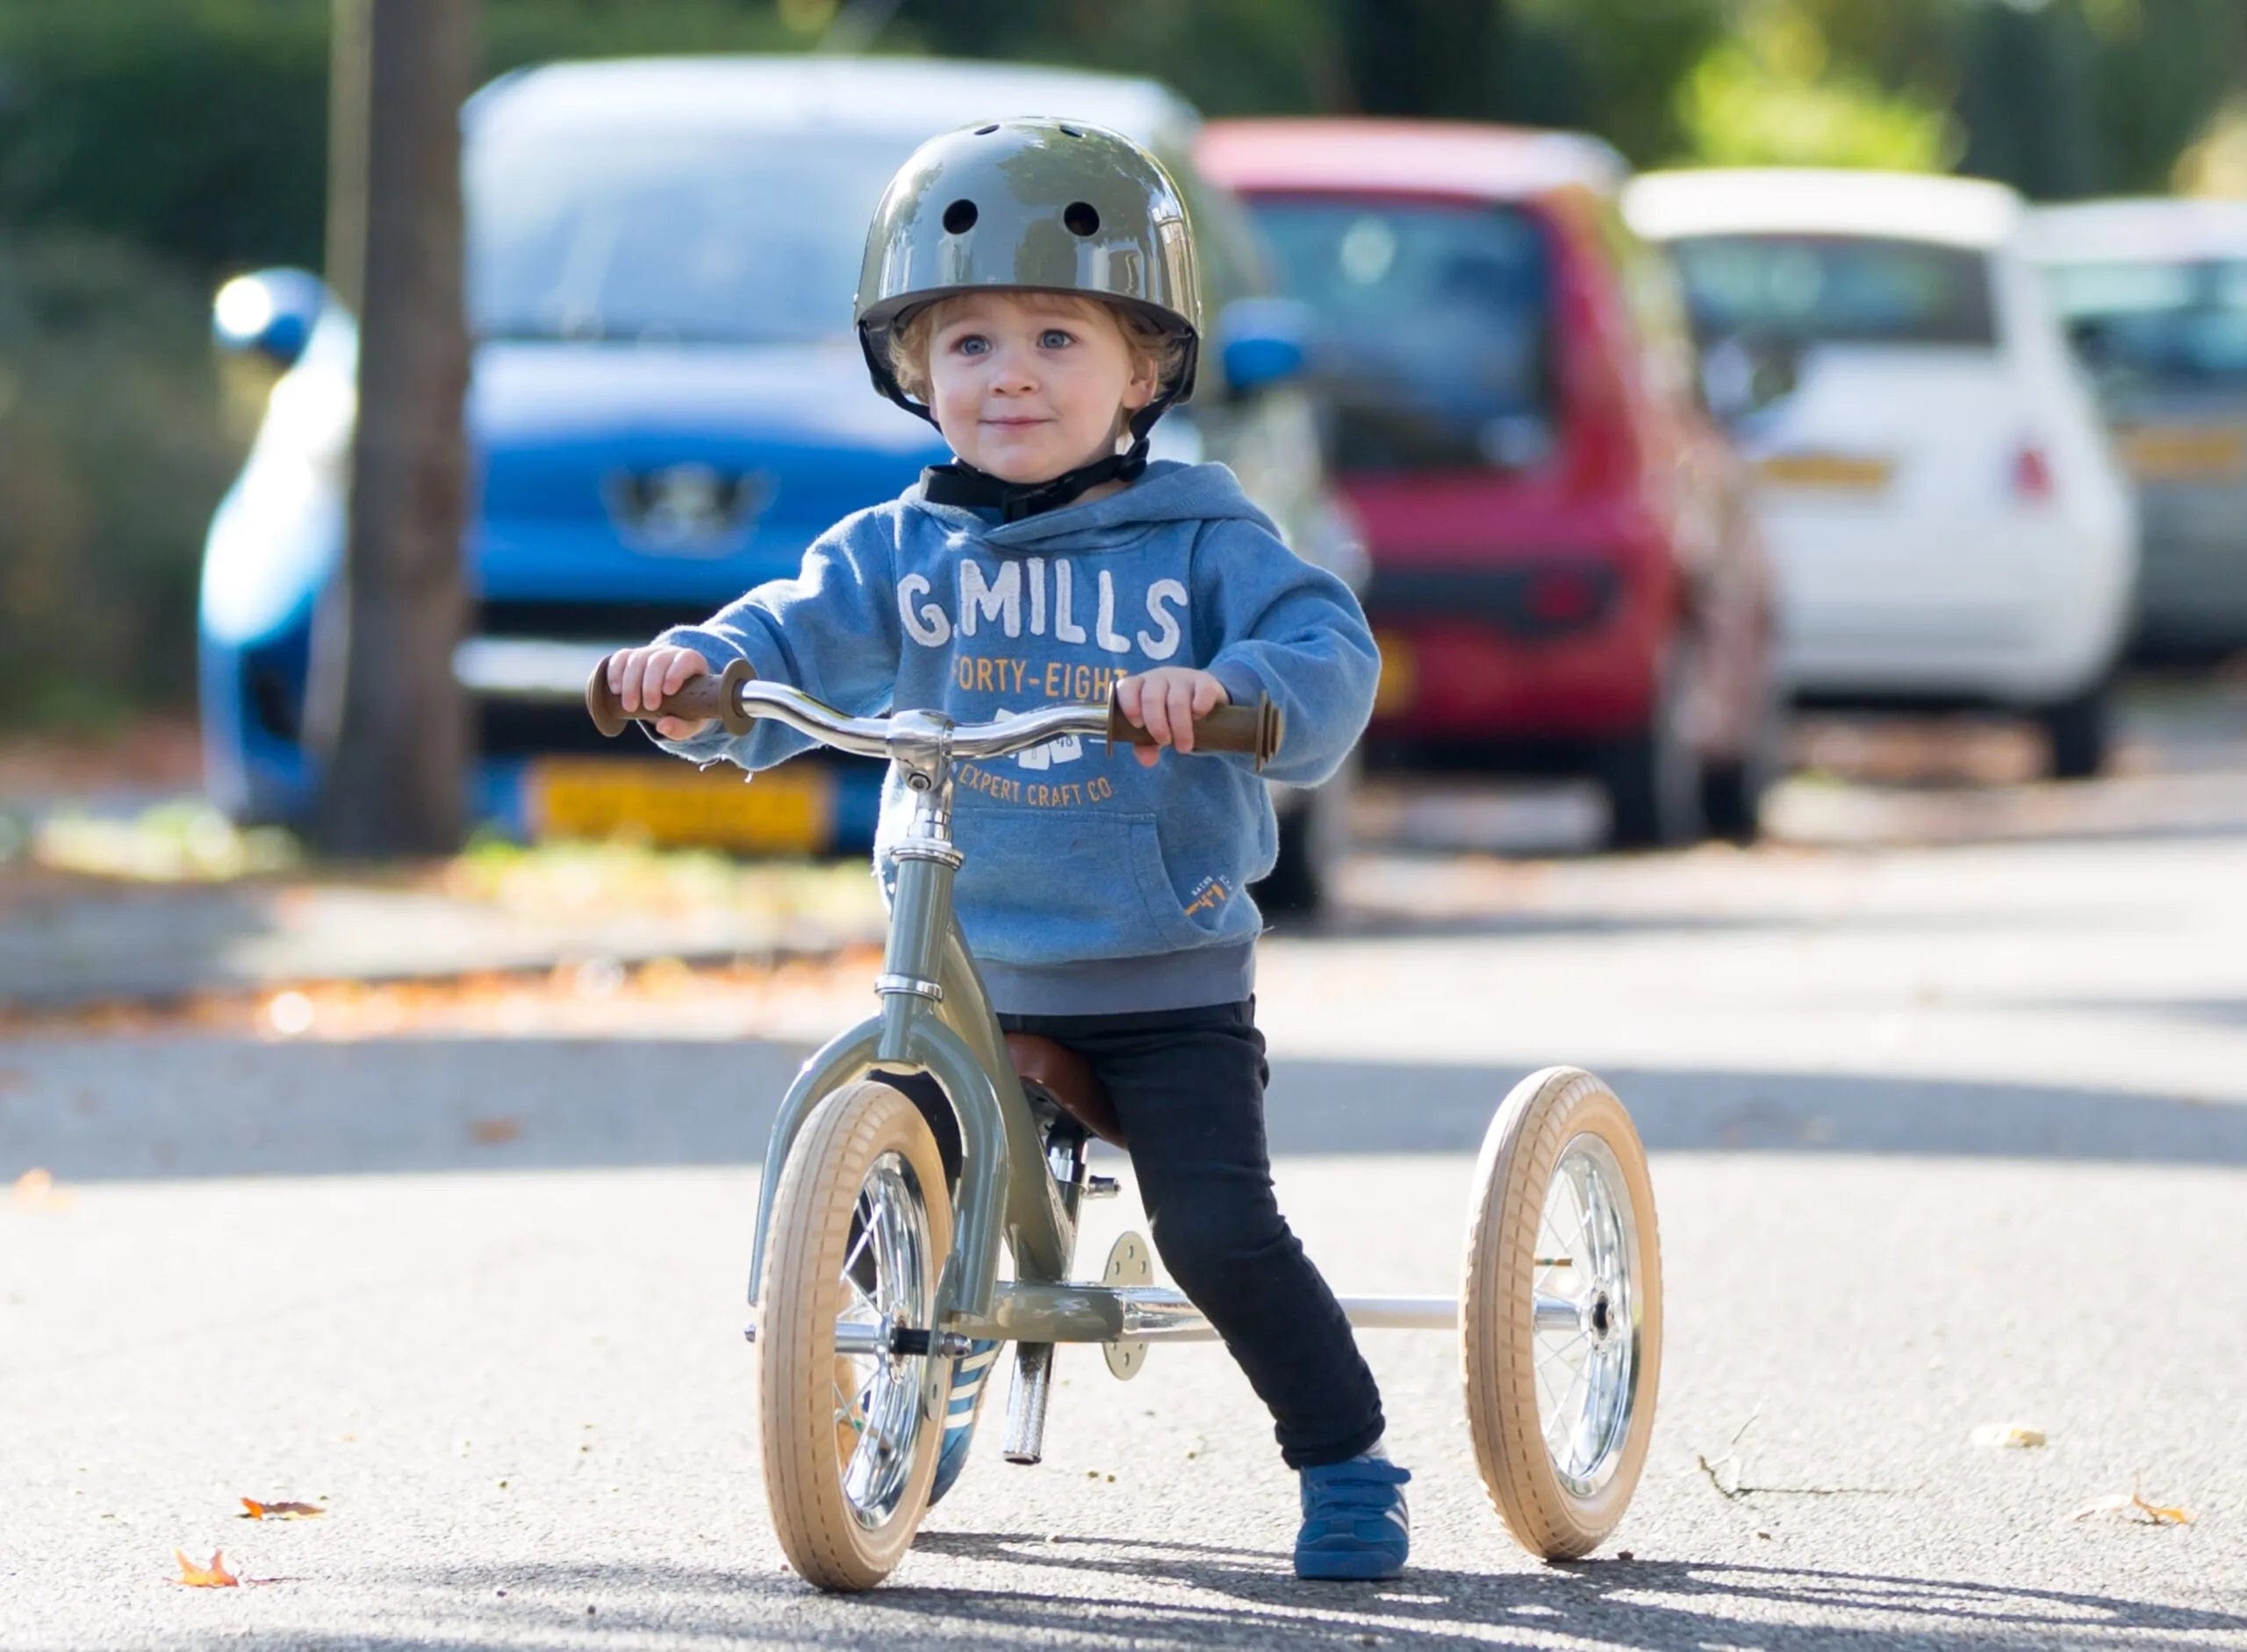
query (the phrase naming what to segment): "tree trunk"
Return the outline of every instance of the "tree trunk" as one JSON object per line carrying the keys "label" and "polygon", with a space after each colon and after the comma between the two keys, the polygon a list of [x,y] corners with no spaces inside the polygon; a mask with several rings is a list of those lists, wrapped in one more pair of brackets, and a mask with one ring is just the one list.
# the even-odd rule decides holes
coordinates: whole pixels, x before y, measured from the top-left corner
{"label": "tree trunk", "polygon": [[306,732],[322,775],[316,833],[322,850],[348,857],[435,853],[456,848],[463,832],[470,743],[467,709],[452,670],[465,611],[461,556],[467,488],[463,407],[469,360],[463,313],[459,110],[470,87],[476,0],[337,0],[330,284],[359,300],[358,413],[353,449],[344,568],[316,628]]}

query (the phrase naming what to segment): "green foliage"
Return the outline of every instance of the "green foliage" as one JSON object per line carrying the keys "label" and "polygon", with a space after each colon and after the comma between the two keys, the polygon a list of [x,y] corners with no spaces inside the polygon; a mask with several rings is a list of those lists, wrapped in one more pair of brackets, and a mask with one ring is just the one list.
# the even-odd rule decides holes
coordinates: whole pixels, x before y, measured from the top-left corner
{"label": "green foliage", "polygon": [[70,232],[0,241],[0,723],[104,722],[135,701],[187,704],[192,693],[192,617],[202,532],[241,454],[222,427],[203,285],[172,264],[118,241]]}
{"label": "green foliage", "polygon": [[1679,90],[1676,106],[1691,161],[1705,164],[1832,166],[1915,170],[1935,170],[1953,158],[1956,144],[1947,114],[1932,99],[1883,90],[1869,75],[1838,67],[1820,26],[1800,9],[1766,4],[1747,16],[1740,36],[1713,45],[1694,67]]}
{"label": "green foliage", "polygon": [[[190,690],[193,585],[202,533],[243,441],[207,346],[206,298],[218,275],[264,263],[321,263],[331,0],[0,0],[0,655],[21,668],[0,680],[0,722],[97,713],[135,697],[184,702]],[[2247,57],[2247,6],[2235,0],[902,0],[876,49],[1072,64],[1159,78],[1213,115],[1298,111],[1430,114],[1590,130],[1640,165],[1683,159],[1928,167],[1957,164],[2046,195],[2162,188],[2196,136],[2220,132],[2193,164],[2200,179],[2247,177],[2247,111],[2218,125]],[[860,0],[480,0],[485,76],[553,59],[637,54],[800,50],[881,9]]]}
{"label": "green foliage", "polygon": [[111,0],[95,4],[53,4],[50,0],[0,0],[0,220],[32,226],[62,224],[126,236],[206,269],[233,260],[318,264],[324,177],[327,12],[325,0]]}
{"label": "green foliage", "polygon": [[1293,112],[1331,104],[1346,74],[1333,0],[1135,0],[1127,19],[1109,4],[1057,4],[1055,0],[907,0],[879,42],[880,50],[1066,65],[1159,79],[1212,115]]}
{"label": "green foliage", "polygon": [[[331,0],[0,0],[0,221],[32,226],[62,224],[127,236],[209,273],[278,262],[319,268],[322,260]],[[808,39],[770,6],[743,0],[482,0],[485,76],[551,59],[621,54],[801,49]]]}
{"label": "green foliage", "polygon": [[2159,191],[2168,188],[2180,154],[2214,125],[2239,85],[2242,64],[2247,64],[2247,9],[2233,0],[2083,0],[2093,42],[2093,122],[2100,135],[2098,189],[2103,191]]}
{"label": "green foliage", "polygon": [[1504,83],[1507,90],[1506,118],[1529,124],[1568,126],[1596,133],[1615,145],[1635,165],[1652,165],[1676,154],[1686,143],[1676,110],[1676,89],[1691,67],[1725,38],[1731,8],[1726,0],[1515,0]]}

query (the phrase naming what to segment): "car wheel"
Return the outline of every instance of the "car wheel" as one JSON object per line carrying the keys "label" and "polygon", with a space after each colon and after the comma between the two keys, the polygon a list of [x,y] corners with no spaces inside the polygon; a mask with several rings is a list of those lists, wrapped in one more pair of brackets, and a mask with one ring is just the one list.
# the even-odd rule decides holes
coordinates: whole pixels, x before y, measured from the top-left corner
{"label": "car wheel", "polygon": [[2074,697],[2044,707],[2035,716],[2049,742],[2048,774],[2057,780],[2092,779],[2104,769],[2111,746],[2111,693],[2104,680]]}
{"label": "car wheel", "polygon": [[1753,843],[1761,833],[1760,811],[1764,796],[1784,771],[1788,722],[1784,696],[1775,689],[1767,694],[1746,751],[1739,758],[1708,763],[1703,775],[1701,801],[1705,823],[1710,835],[1741,845]]}
{"label": "car wheel", "polygon": [[1280,817],[1277,857],[1272,872],[1253,887],[1258,904],[1267,915],[1316,919],[1323,915],[1330,900],[1333,876],[1346,849],[1348,806],[1356,786],[1356,760],[1319,786],[1299,794],[1296,804]]}
{"label": "car wheel", "polygon": [[1704,763],[1685,727],[1684,707],[1691,678],[1682,652],[1663,672],[1662,690],[1648,729],[1613,744],[1604,756],[1598,774],[1610,805],[1609,849],[1633,849],[1677,846],[1695,842],[1704,834]]}

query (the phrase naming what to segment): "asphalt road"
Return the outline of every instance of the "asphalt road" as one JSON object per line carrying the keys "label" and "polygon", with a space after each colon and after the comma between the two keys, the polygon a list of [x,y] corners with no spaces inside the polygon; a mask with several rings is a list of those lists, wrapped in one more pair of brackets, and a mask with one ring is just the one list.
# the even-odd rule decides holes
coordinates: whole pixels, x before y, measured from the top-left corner
{"label": "asphalt road", "polygon": [[[187,1035],[0,1045],[0,1175],[47,1166],[59,1190],[0,1200],[0,1648],[865,1646],[2247,1647],[2247,787],[2222,770],[2076,791],[1835,793],[1815,802],[1861,824],[1811,847],[1531,865],[1461,853],[1370,853],[1354,866],[1339,930],[1272,942],[1261,981],[1281,1199],[1317,1260],[1349,1291],[1451,1290],[1474,1145],[1517,1076],[1555,1059],[1597,1066],[1618,1085],[1654,1151],[1670,1320],[1658,1428],[1642,1489],[1614,1541],[1586,1563],[1545,1568],[1513,1548],[1475,1482],[1447,1336],[1367,1332],[1414,1498],[1415,1569],[1395,1585],[1299,1585],[1286,1569],[1295,1492],[1244,1383],[1216,1347],[1159,1348],[1137,1382],[1117,1385],[1090,1351],[1065,1352],[1045,1466],[1009,1468],[989,1439],[888,1589],[853,1601],[815,1596],[784,1571],[762,1509],[737,1300],[764,1124],[804,1041],[864,1002],[863,988],[650,1023],[634,1038],[493,1036],[286,1045]],[[175,1546],[267,1582],[233,1591],[176,1587]],[[2084,1505],[2135,1487],[2193,1521],[2158,1526]],[[315,1502],[319,1519],[239,1520],[240,1497]],[[1095,1209],[1085,1266],[1136,1216],[1129,1197]],[[2042,1427],[2042,1449],[1974,1445],[1991,1424]]]}

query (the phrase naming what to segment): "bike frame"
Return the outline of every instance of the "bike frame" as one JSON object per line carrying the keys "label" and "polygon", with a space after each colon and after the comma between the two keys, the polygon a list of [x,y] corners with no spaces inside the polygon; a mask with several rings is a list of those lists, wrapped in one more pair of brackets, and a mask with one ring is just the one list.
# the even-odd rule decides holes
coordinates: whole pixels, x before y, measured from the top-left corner
{"label": "bike frame", "polygon": [[[907,834],[888,851],[896,871],[883,970],[875,983],[880,1010],[830,1041],[805,1063],[783,1099],[765,1156],[748,1289],[752,1313],[758,1305],[774,1196],[796,1139],[818,1105],[836,1090],[876,1070],[930,1075],[941,1088],[957,1115],[963,1150],[951,1246],[933,1303],[932,1333],[1040,1343],[1209,1340],[1216,1334],[1198,1311],[1176,1290],[1069,1282],[1076,1233],[1075,1192],[1058,1180],[952,906],[955,877],[965,858],[951,838],[954,724],[935,713],[908,712],[878,722],[844,719],[794,690],[748,681],[736,690],[745,705],[835,743],[844,728],[870,756],[875,742],[902,771],[916,804]],[[1340,1303],[1352,1323],[1364,1327],[1446,1328],[1457,1325],[1456,1304],[1446,1298],[1344,1298]],[[1108,714],[1088,706],[1025,715],[1016,751],[1061,735],[1107,738]],[[997,1280],[1001,1239],[1014,1254],[1014,1280]]]}
{"label": "bike frame", "polygon": [[991,1319],[1001,1236],[1014,1253],[1017,1279],[1050,1282],[1065,1280],[1073,1254],[1075,1223],[1040,1147],[1036,1123],[952,909],[953,881],[963,858],[950,832],[951,783],[950,775],[921,794],[910,830],[892,852],[897,871],[883,972],[875,983],[881,1010],[830,1041],[804,1065],[781,1103],[766,1150],[750,1282],[750,1304],[759,1300],[772,1192],[803,1125],[827,1095],[876,1069],[927,1074],[940,1086],[957,1114],[963,1151],[953,1246],[936,1296],[936,1328],[977,1332]]}

